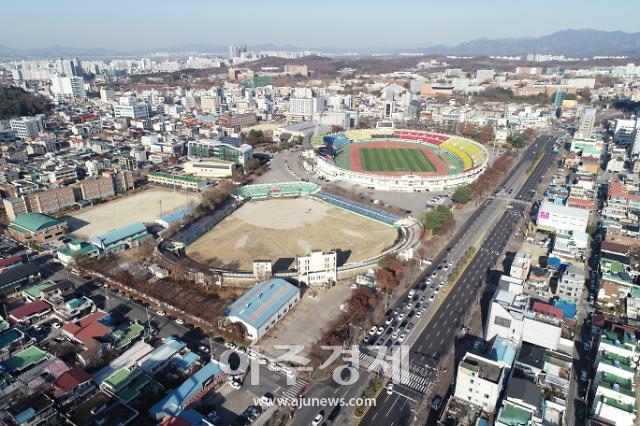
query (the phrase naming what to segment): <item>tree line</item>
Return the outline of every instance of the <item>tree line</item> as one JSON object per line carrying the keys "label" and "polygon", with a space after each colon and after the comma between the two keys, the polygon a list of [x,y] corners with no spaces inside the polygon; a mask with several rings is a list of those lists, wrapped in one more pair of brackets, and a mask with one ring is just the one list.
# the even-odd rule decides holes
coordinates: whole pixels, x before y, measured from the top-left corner
{"label": "tree line", "polygon": [[18,87],[0,87],[0,119],[7,119],[20,116],[33,116],[39,114],[45,113],[50,110],[50,105],[48,100],[43,97],[26,91]]}

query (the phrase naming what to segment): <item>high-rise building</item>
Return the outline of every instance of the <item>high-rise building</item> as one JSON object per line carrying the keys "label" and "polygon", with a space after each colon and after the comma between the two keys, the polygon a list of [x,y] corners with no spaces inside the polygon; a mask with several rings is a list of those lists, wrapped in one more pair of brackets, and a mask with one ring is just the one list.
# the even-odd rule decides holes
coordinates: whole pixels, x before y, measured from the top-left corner
{"label": "high-rise building", "polygon": [[133,103],[128,105],[124,105],[120,104],[113,107],[114,111],[114,115],[117,117],[125,117],[135,119],[149,119],[149,113],[148,104],[141,102],[137,103]]}
{"label": "high-rise building", "polygon": [[53,95],[59,98],[80,98],[78,99],[86,98],[86,92],[84,86],[84,81],[82,77],[65,77],[55,76],[51,78],[51,91]]}
{"label": "high-rise building", "polygon": [[614,142],[619,145],[623,145],[630,146],[634,142],[636,135],[636,130],[638,126],[637,120],[633,117],[630,119],[620,119],[616,120],[616,124],[614,132]]}
{"label": "high-rise building", "polygon": [[596,116],[597,108],[588,108],[584,110],[580,119],[579,126],[576,134],[576,138],[581,139],[591,139],[593,135],[593,130],[596,120]]}
{"label": "high-rise building", "polygon": [[55,64],[56,70],[61,76],[70,77],[75,77],[82,76],[83,72],[81,64],[78,58],[70,59],[58,58]]}

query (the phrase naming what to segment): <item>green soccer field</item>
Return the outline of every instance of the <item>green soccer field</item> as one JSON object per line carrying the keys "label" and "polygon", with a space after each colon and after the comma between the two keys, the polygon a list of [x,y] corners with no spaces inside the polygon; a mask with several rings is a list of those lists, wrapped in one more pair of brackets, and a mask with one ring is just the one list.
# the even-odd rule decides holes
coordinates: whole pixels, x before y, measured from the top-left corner
{"label": "green soccer field", "polygon": [[432,172],[437,170],[422,150],[413,148],[361,148],[359,153],[361,165],[363,170],[373,172],[398,172],[402,171],[411,172]]}

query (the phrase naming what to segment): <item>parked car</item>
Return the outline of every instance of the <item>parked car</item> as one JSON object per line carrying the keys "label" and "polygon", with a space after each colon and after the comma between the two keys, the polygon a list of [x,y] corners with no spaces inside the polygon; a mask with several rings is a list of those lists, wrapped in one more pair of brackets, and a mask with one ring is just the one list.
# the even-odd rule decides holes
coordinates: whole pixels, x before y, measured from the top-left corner
{"label": "parked car", "polygon": [[386,387],[386,390],[387,394],[392,394],[394,389],[394,385],[393,383],[389,383]]}

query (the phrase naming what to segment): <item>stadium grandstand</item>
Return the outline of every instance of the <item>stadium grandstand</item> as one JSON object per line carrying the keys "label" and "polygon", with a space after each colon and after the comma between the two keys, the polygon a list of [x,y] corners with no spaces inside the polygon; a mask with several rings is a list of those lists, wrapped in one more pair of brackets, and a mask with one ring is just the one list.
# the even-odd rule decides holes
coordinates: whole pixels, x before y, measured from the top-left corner
{"label": "stadium grandstand", "polygon": [[291,197],[311,194],[319,190],[319,186],[313,183],[300,181],[294,182],[276,183],[248,185],[237,188],[235,192],[237,196],[244,199],[249,198],[258,199],[270,197]]}
{"label": "stadium grandstand", "polygon": [[439,191],[471,183],[486,169],[488,155],[484,147],[476,142],[462,137],[439,134],[426,131],[376,128],[352,130],[323,136],[324,146],[316,149],[315,172],[330,181],[342,181],[374,189],[396,191]]}
{"label": "stadium grandstand", "polygon": [[338,207],[359,215],[369,218],[390,226],[396,226],[396,222],[400,219],[400,217],[386,211],[379,209],[373,208],[346,198],[342,197],[322,191],[320,191],[314,194],[314,196],[322,200]]}

